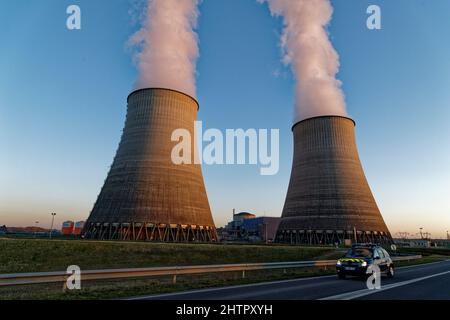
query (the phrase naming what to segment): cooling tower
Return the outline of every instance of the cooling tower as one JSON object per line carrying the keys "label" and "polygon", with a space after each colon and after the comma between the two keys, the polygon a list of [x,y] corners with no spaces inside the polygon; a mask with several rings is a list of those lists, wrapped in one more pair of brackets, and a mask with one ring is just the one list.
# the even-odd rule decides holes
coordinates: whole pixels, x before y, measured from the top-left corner
{"label": "cooling tower", "polygon": [[300,244],[327,244],[342,243],[347,239],[356,242],[391,243],[392,238],[378,208],[367,181],[357,151],[354,132],[355,122],[349,118],[338,116],[320,116],[301,121],[294,125],[293,129],[294,141],[294,152],[291,176],[280,225],[277,232],[276,240],[281,243]]}
{"label": "cooling tower", "polygon": [[197,101],[185,94],[170,89],[152,88],[137,90],[128,96],[128,107],[125,125],[120,143],[114,160],[107,177],[85,227],[85,237],[93,239],[142,240],[152,241],[209,242],[217,241],[217,236],[205,188],[200,165],[196,164],[173,164],[171,157],[172,149],[178,142],[171,142],[172,132],[177,129],[186,129],[191,133],[192,153],[197,152],[195,145],[194,125],[199,107]]}

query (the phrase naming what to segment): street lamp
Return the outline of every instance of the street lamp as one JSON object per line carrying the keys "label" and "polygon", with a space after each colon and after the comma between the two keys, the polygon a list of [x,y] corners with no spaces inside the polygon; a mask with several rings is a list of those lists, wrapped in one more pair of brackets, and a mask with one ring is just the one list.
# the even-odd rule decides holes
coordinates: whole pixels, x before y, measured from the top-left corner
{"label": "street lamp", "polygon": [[49,239],[53,238],[52,237],[52,234],[54,222],[54,218],[56,215],[57,214],[53,212],[51,213],[52,217],[52,221],[49,235]]}

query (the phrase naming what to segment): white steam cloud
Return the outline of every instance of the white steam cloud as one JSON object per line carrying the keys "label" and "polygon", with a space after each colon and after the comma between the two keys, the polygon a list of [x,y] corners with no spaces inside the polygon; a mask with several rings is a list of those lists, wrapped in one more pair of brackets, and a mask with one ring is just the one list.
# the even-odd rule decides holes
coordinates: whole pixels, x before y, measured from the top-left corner
{"label": "white steam cloud", "polygon": [[139,75],[135,85],[135,89],[154,87],[159,87],[177,90],[192,96],[196,97],[196,62],[199,55],[198,38],[195,29],[197,25],[199,0],[147,0],[146,13],[142,28],[129,39],[129,44],[137,49],[137,53],[134,58],[138,68]]}
{"label": "white steam cloud", "polygon": [[339,70],[339,57],[329,39],[327,29],[333,13],[333,9],[329,0],[257,0],[262,3],[268,2],[271,13],[275,16],[282,16],[284,20],[284,28],[281,40],[281,44],[284,54],[283,60],[285,64],[290,64],[297,81],[296,86],[296,97],[295,122],[311,117],[323,115],[339,115],[346,116],[346,111],[344,95],[341,89],[341,82],[335,78]]}

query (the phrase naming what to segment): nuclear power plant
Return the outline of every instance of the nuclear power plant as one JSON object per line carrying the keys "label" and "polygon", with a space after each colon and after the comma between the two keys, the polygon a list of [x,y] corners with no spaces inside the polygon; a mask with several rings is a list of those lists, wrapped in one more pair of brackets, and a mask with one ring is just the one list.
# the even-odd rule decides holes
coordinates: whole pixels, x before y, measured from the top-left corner
{"label": "nuclear power plant", "polygon": [[[139,240],[173,242],[217,242],[217,235],[206,192],[200,165],[196,164],[173,164],[171,157],[173,145],[171,138],[173,131],[177,129],[186,129],[194,137],[194,125],[199,107],[198,102],[193,98],[183,93],[174,90],[158,88],[139,89],[129,95],[126,121],[121,140],[113,163],[84,229],[85,238],[111,240]],[[197,151],[193,137],[192,155]]]}
{"label": "nuclear power plant", "polygon": [[352,119],[340,116],[320,116],[300,121],[292,127],[294,139],[294,152],[291,176],[280,223],[276,237],[277,242],[293,244],[326,244],[343,243],[346,239],[355,242],[392,243],[392,238],[378,208],[367,181],[359,158],[354,133],[355,123]]}

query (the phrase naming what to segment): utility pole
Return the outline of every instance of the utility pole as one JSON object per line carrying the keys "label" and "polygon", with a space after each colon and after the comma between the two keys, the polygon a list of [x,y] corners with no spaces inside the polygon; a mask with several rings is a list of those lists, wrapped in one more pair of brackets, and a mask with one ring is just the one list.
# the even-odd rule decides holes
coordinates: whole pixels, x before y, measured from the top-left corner
{"label": "utility pole", "polygon": [[54,218],[56,215],[56,213],[52,212],[51,215],[52,215],[52,219],[51,226],[49,234],[49,239],[53,238],[52,237],[52,234],[54,222]]}
{"label": "utility pole", "polygon": [[447,233],[447,240],[450,240],[450,236],[449,231],[445,232]]}

